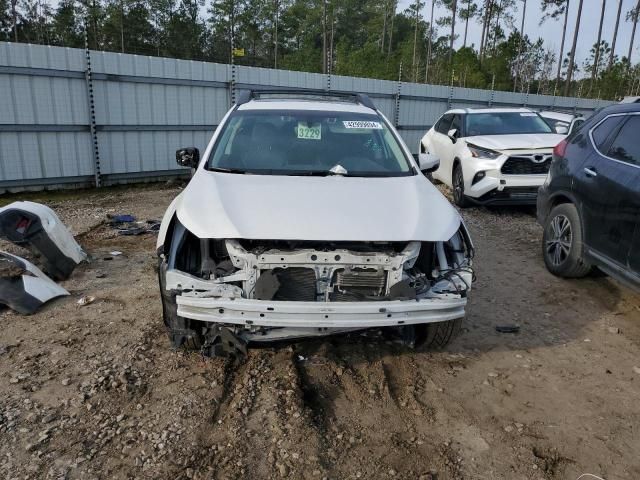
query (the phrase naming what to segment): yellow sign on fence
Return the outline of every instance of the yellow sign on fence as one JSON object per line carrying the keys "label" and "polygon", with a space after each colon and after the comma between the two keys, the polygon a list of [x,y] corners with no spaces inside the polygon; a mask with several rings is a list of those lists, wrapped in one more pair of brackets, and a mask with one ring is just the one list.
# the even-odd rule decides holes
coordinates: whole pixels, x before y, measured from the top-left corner
{"label": "yellow sign on fence", "polygon": [[243,57],[245,56],[245,52],[244,48],[233,48],[232,52],[234,57]]}

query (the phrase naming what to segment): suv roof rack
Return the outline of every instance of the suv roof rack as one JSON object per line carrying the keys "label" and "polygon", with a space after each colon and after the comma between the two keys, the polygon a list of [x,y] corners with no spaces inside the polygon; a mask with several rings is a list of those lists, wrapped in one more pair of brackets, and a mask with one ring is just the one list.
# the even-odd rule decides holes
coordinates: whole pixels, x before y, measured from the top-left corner
{"label": "suv roof rack", "polygon": [[329,101],[333,100],[348,101],[360,104],[368,108],[375,110],[376,108],[370,98],[365,94],[349,92],[329,90],[311,89],[281,88],[267,88],[261,89],[242,90],[237,98],[236,105],[237,107],[254,99],[258,99],[263,95],[279,95],[296,98],[303,97],[313,97],[314,100],[324,100]]}

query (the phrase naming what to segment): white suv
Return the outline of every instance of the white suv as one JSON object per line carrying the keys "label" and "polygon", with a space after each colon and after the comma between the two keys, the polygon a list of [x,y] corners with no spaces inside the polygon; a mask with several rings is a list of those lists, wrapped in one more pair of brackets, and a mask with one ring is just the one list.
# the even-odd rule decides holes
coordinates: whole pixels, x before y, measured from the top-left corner
{"label": "white suv", "polygon": [[565,135],[569,135],[581,125],[585,122],[585,118],[582,115],[567,113],[552,111],[540,111],[539,114],[555,131],[557,133]]}
{"label": "white suv", "polygon": [[535,204],[538,187],[543,184],[551,162],[553,147],[566,137],[562,134],[555,133],[548,123],[536,112],[523,108],[456,109],[446,112],[424,136],[420,141],[419,152],[435,154],[440,160],[439,168],[432,173],[433,178],[452,188],[455,203],[462,208],[472,204]]}
{"label": "white suv", "polygon": [[165,324],[174,345],[197,348],[208,354],[243,354],[248,343],[324,335],[377,327],[396,327],[407,342],[443,347],[459,330],[472,280],[473,245],[459,214],[422,173],[437,167],[437,158],[420,154],[418,163],[387,120],[364,95],[308,94],[263,91],[243,94],[219,125],[201,159],[197,148],[178,149],[178,164],[196,169],[189,184],[170,205],[162,221],[158,239],[159,277]]}

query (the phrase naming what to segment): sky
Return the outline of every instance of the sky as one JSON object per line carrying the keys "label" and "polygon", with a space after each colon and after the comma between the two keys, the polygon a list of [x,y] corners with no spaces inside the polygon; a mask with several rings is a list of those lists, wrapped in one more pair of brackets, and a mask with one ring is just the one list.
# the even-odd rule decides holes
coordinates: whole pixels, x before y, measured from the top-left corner
{"label": "sky", "polygon": [[[535,41],[539,38],[543,38],[545,45],[558,54],[560,49],[564,16],[556,21],[550,19],[540,26],[539,22],[543,15],[540,0],[528,0],[525,21],[525,34]],[[576,51],[576,58],[579,65],[588,57],[591,47],[596,44],[602,5],[602,0],[584,0],[581,24]],[[626,12],[634,8],[639,0],[623,0],[622,10],[616,45],[616,53],[619,57],[627,55],[632,28],[632,23],[624,21],[626,17]],[[606,8],[603,26],[602,38],[611,44],[618,8],[618,0],[606,0]],[[564,56],[570,50],[572,42],[579,0],[570,0],[569,18],[565,43]],[[481,33],[481,24],[476,21],[470,22],[467,43],[473,42],[476,46],[480,43]],[[632,63],[640,62],[640,22],[636,31],[632,58]],[[515,15],[515,26],[519,30],[522,19],[522,0],[516,0],[518,10]],[[462,46],[464,29],[462,22],[459,29],[456,25],[456,33],[460,35],[455,44],[456,48]],[[426,6],[422,13],[424,19],[429,20],[432,0],[426,0]],[[399,11],[406,9],[413,0],[399,0]],[[446,9],[436,6],[435,17],[447,15]],[[476,4],[481,4],[483,0],[476,0]]]}

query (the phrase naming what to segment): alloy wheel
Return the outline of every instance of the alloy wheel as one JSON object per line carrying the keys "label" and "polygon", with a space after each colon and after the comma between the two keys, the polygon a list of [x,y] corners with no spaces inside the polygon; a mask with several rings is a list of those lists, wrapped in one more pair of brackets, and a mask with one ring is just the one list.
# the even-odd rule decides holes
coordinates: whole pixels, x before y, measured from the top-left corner
{"label": "alloy wheel", "polygon": [[457,202],[463,197],[464,193],[464,188],[463,177],[461,168],[457,167],[454,173],[453,186],[453,192],[454,198]]}
{"label": "alloy wheel", "polygon": [[549,259],[554,266],[560,266],[567,258],[570,254],[573,235],[570,220],[564,215],[556,215],[551,221],[547,229],[546,252]]}

